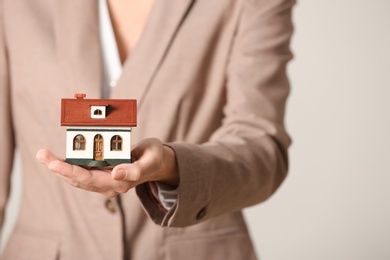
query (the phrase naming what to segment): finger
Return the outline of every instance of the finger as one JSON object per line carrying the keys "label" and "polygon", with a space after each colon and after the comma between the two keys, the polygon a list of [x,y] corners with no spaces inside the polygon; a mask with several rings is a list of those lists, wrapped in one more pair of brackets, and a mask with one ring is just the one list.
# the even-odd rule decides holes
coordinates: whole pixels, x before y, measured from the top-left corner
{"label": "finger", "polygon": [[113,180],[120,181],[126,181],[135,182],[139,181],[141,174],[141,170],[137,166],[136,162],[132,164],[122,164],[117,166],[113,169],[112,174],[111,176]]}
{"label": "finger", "polygon": [[47,166],[50,170],[59,174],[65,177],[81,183],[88,184],[90,183],[91,179],[91,172],[81,167],[74,165],[58,160],[53,160],[47,164]]}
{"label": "finger", "polygon": [[95,187],[104,190],[115,185],[115,184],[110,176],[109,172],[97,170],[90,171],[86,169],[79,166],[69,164],[65,162],[54,160],[48,164],[48,168],[53,171],[63,176],[65,181],[66,180],[74,186],[86,188],[84,187],[91,187],[87,189],[96,191]]}
{"label": "finger", "polygon": [[74,165],[69,164],[65,162],[57,156],[50,151],[45,149],[42,149],[37,152],[36,157],[37,160],[48,167],[48,169],[54,172],[61,179],[74,187],[82,189],[89,191],[98,192],[102,194],[107,197],[112,198],[120,193],[124,193],[128,191],[132,187],[129,183],[125,182],[116,181],[111,178],[110,171],[92,170],[90,171],[84,168]]}
{"label": "finger", "polygon": [[151,149],[147,149],[138,160],[131,164],[122,164],[115,167],[112,172],[112,178],[115,180],[120,181],[120,180],[140,183],[148,180],[153,174],[157,172],[161,164],[162,159],[158,152],[154,151]]}
{"label": "finger", "polygon": [[137,182],[138,184],[149,180],[152,180],[152,176],[158,172],[162,165],[163,150],[161,141],[155,138],[150,138],[142,141],[133,149],[132,154],[133,158],[137,160],[131,164],[122,164],[115,167],[112,172],[112,178],[115,180],[123,180]]}
{"label": "finger", "polygon": [[97,192],[101,193],[107,197],[116,196],[112,193],[123,193],[128,191],[132,187],[128,183],[124,182],[117,181],[112,179],[109,171],[95,170],[90,171],[84,168],[66,163],[61,161],[55,160],[48,164],[49,169],[57,173],[61,179],[67,182],[71,185],[78,188],[90,191]]}
{"label": "finger", "polygon": [[61,159],[50,151],[46,149],[42,149],[38,151],[36,155],[36,159],[43,164],[47,165],[51,162],[56,160],[60,160],[61,162]]}
{"label": "finger", "polygon": [[37,152],[36,157],[37,160],[48,167],[49,169],[50,170],[56,173],[58,177],[59,177],[63,180],[74,186],[77,186],[75,182],[70,178],[63,174],[62,174],[59,166],[62,164],[62,161],[58,156],[54,155],[51,151],[44,149],[42,149]]}
{"label": "finger", "polygon": [[126,193],[129,189],[134,187],[135,185],[127,181],[119,181],[113,180],[111,176],[111,172],[107,172],[98,170],[93,170],[92,169],[91,174],[93,180],[92,185],[93,183],[93,187],[98,187],[98,190],[94,189],[93,191],[97,191],[101,193],[107,197],[110,197],[115,196],[120,193]]}

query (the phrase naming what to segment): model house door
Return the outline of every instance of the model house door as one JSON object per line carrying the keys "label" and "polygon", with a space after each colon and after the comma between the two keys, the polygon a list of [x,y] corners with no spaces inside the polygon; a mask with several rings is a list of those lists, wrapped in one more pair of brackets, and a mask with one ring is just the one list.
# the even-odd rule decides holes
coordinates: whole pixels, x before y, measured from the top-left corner
{"label": "model house door", "polygon": [[94,160],[101,161],[104,159],[103,153],[104,151],[103,138],[100,134],[96,134],[94,138]]}

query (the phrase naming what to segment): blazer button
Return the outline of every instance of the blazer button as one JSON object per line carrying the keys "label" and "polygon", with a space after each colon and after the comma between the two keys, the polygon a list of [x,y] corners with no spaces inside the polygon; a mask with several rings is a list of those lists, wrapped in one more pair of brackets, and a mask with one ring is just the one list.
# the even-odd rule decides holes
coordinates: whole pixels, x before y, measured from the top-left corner
{"label": "blazer button", "polygon": [[197,220],[200,220],[205,217],[206,213],[206,208],[202,208],[198,213],[196,217]]}
{"label": "blazer button", "polygon": [[107,210],[111,213],[116,213],[117,208],[116,207],[115,203],[111,200],[110,199],[106,200],[105,206]]}

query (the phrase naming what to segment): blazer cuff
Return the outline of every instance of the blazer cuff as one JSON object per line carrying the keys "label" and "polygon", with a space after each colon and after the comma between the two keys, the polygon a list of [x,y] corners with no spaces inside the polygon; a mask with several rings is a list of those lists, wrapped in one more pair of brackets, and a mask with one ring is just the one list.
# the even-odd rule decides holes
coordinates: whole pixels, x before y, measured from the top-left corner
{"label": "blazer cuff", "polygon": [[[134,189],[136,189],[136,193],[145,211],[149,217],[151,219],[158,225],[162,225],[163,220],[167,214],[167,211],[157,198],[153,193],[152,188],[150,183],[144,183],[139,185]],[[173,205],[173,207],[171,209],[175,207]]]}
{"label": "blazer cuff", "polygon": [[165,144],[175,151],[180,179],[179,185],[177,191],[177,200],[170,210],[166,211],[159,201],[153,195],[148,184],[146,183],[136,186],[136,192],[147,214],[155,223],[164,227],[184,227],[196,224],[201,222],[208,217],[207,211],[208,201],[210,197],[210,185],[212,176],[209,172],[213,170],[214,165],[209,162],[208,156],[204,156],[200,146],[186,143],[171,143]]}

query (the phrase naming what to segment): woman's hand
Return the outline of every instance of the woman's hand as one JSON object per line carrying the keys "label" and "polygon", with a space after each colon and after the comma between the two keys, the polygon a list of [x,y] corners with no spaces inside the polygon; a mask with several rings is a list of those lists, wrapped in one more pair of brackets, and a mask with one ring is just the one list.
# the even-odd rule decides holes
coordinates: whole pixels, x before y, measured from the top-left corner
{"label": "woman's hand", "polygon": [[110,198],[122,193],[126,193],[130,189],[142,183],[156,181],[168,184],[173,186],[177,186],[179,182],[179,176],[176,163],[175,153],[171,148],[164,146],[160,140],[155,138],[150,138],[142,141],[133,148],[132,153],[132,158],[134,162],[130,164],[122,164],[118,165],[111,170],[98,169],[86,169],[79,166],[68,164],[48,150],[43,149],[38,151],[36,156],[37,160],[46,165],[48,169],[56,173],[62,179],[75,187],[90,191],[98,192]]}

